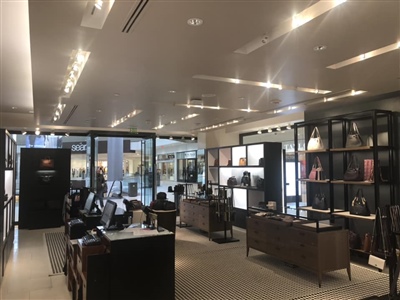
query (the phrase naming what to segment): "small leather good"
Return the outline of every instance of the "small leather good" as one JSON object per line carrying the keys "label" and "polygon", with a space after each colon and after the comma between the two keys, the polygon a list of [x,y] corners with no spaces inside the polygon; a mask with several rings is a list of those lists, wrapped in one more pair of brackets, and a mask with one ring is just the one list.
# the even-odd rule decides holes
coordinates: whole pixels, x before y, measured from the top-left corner
{"label": "small leather good", "polygon": [[362,175],[361,170],[359,167],[358,160],[356,156],[354,155],[352,155],[350,161],[346,170],[344,174],[344,180],[347,181],[362,181],[363,179],[363,173]]}
{"label": "small leather good", "polygon": [[245,157],[241,157],[239,160],[239,166],[246,166],[246,158]]}
{"label": "small leather good", "polygon": [[309,174],[309,179],[314,180],[322,180],[323,178],[323,174],[322,176],[323,169],[322,165],[318,156],[317,155],[314,159],[313,165],[311,170]]}
{"label": "small leather good", "polygon": [[358,147],[362,146],[363,142],[360,134],[358,128],[357,124],[355,122],[351,122],[350,128],[348,133],[347,135],[345,147],[347,148],[351,148]]}
{"label": "small leather good", "polygon": [[367,201],[366,200],[364,197],[362,189],[358,189],[357,193],[351,203],[350,210],[350,214],[364,216],[370,216],[370,212]]}
{"label": "small leather good", "polygon": [[324,145],[320,135],[318,127],[314,127],[307,145],[307,150],[320,150],[324,149]]}

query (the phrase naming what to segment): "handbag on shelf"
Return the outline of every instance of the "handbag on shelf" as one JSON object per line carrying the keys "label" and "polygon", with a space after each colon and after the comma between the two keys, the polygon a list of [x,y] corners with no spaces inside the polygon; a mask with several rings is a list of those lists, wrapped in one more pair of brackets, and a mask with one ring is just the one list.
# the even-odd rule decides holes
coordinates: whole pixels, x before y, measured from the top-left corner
{"label": "handbag on shelf", "polygon": [[320,150],[324,149],[324,145],[320,135],[318,127],[314,127],[307,145],[307,150]]}
{"label": "handbag on shelf", "polygon": [[264,167],[265,163],[264,158],[263,157],[259,159],[259,166],[260,166]]}
{"label": "handbag on shelf", "polygon": [[317,155],[314,159],[314,160],[311,171],[310,170],[309,177],[307,177],[311,180],[322,180],[323,178],[323,169],[322,165],[318,156]]}
{"label": "handbag on shelf", "polygon": [[241,185],[246,186],[251,186],[250,172],[246,171],[244,171],[243,174],[243,176],[241,180]]}
{"label": "handbag on shelf", "polygon": [[345,147],[348,148],[350,148],[359,147],[363,145],[363,142],[360,134],[358,128],[357,124],[355,122],[351,122],[350,128],[348,133],[347,135]]}
{"label": "handbag on shelf", "polygon": [[354,198],[351,203],[350,210],[350,214],[355,215],[366,216],[370,216],[370,212],[367,201],[366,200],[363,194],[363,193],[362,189],[358,189],[356,196]]}
{"label": "handbag on shelf", "polygon": [[262,178],[258,178],[256,184],[257,189],[262,190],[264,190],[264,179]]}
{"label": "handbag on shelf", "polygon": [[327,210],[328,208],[328,202],[325,196],[322,192],[320,192],[315,195],[312,205],[312,208],[322,210]]}
{"label": "handbag on shelf", "polygon": [[234,186],[238,185],[237,184],[237,180],[235,176],[231,176],[233,177],[229,177],[227,181],[227,185],[231,187]]}
{"label": "handbag on shelf", "polygon": [[389,235],[386,227],[382,221],[382,214],[379,206],[376,210],[376,213],[374,223],[372,238],[370,253],[368,261],[368,264],[381,270],[385,269],[386,263],[386,259],[388,255],[389,251],[388,250],[390,243]]}
{"label": "handbag on shelf", "polygon": [[214,165],[215,167],[219,166],[219,159],[215,159],[214,161]]}
{"label": "handbag on shelf", "polygon": [[40,168],[43,169],[54,169],[54,159],[53,159],[49,157],[45,157],[47,158],[42,158],[40,162]]}
{"label": "handbag on shelf", "polygon": [[363,177],[364,181],[369,181],[373,182],[374,180],[374,160],[372,159],[364,159],[364,175]]}
{"label": "handbag on shelf", "polygon": [[229,160],[228,159],[227,166],[232,166],[232,162],[233,161]]}
{"label": "handbag on shelf", "polygon": [[246,158],[245,157],[241,157],[239,160],[239,166],[246,166]]}
{"label": "handbag on shelf", "polygon": [[359,167],[358,160],[356,156],[354,155],[352,155],[349,163],[347,169],[344,174],[344,181],[363,181],[363,173],[362,175],[361,170]]}

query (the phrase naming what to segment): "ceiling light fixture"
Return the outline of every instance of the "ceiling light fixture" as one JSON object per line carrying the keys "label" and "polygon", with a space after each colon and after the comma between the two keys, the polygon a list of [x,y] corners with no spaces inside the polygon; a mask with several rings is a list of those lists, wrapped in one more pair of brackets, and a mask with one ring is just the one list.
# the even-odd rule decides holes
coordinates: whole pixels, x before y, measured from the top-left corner
{"label": "ceiling light fixture", "polygon": [[59,103],[55,109],[53,113],[52,120],[54,122],[58,121],[60,119],[66,105],[64,104]]}
{"label": "ceiling light fixture", "polygon": [[169,139],[172,140],[173,138],[174,137],[170,136]]}
{"label": "ceiling light fixture", "polygon": [[28,132],[24,131],[23,130],[22,135],[26,135],[27,133]]}
{"label": "ceiling light fixture", "polygon": [[220,123],[205,127],[198,129],[201,131],[206,131],[220,128],[221,127],[227,126],[231,125],[236,124],[244,120],[244,118],[239,118],[231,120],[230,120]]}
{"label": "ceiling light fixture", "polygon": [[193,141],[197,139],[195,137],[191,137],[191,141]]}
{"label": "ceiling light fixture", "polygon": [[317,52],[319,51],[323,51],[327,49],[327,46],[323,45],[320,45],[316,46],[312,49]]}
{"label": "ceiling light fixture", "polygon": [[55,136],[55,133],[53,132],[52,131],[50,135],[52,136]]}
{"label": "ceiling light fixture", "polygon": [[187,24],[191,26],[199,26],[203,24],[203,20],[199,18],[191,18],[187,20]]}
{"label": "ceiling light fixture", "polygon": [[259,130],[258,129],[257,134],[262,134],[262,132],[263,131]]}
{"label": "ceiling light fixture", "polygon": [[265,45],[269,44],[270,42],[283,36],[295,29],[322,15],[341,4],[347,1],[345,0],[337,0],[335,1],[319,1],[313,5],[308,7],[302,11],[293,16],[295,17],[289,18],[281,23],[277,26],[271,31],[258,36],[253,40],[238,49],[234,51],[234,53],[243,54],[249,54]]}
{"label": "ceiling light fixture", "polygon": [[133,110],[133,111],[124,116],[119,119],[115,121],[110,125],[112,128],[117,126],[123,123],[129,119],[134,117],[142,112],[141,110]]}
{"label": "ceiling light fixture", "polygon": [[184,106],[188,108],[194,108],[205,109],[222,110],[242,111],[249,112],[259,112],[259,110],[249,109],[248,108],[242,109],[237,109],[222,107],[218,105],[219,106],[213,106],[195,105],[183,104],[177,103],[176,106]]}
{"label": "ceiling light fixture", "polygon": [[268,131],[268,133],[272,133],[272,129],[269,128]]}
{"label": "ceiling light fixture", "polygon": [[69,137],[69,132],[68,134],[66,131],[65,136]]}
{"label": "ceiling light fixture", "polygon": [[181,120],[186,120],[199,116],[199,114],[193,113],[194,114],[190,114],[186,116],[181,118]]}
{"label": "ceiling light fixture", "polygon": [[103,1],[101,0],[97,0],[94,6],[99,10],[101,10],[103,5]]}
{"label": "ceiling light fixture", "polygon": [[35,135],[40,135],[40,129],[38,128],[36,128],[35,133]]}
{"label": "ceiling light fixture", "polygon": [[392,51],[400,49],[399,48],[400,42],[397,42],[392,44],[370,51],[365,53],[345,60],[331,65],[326,67],[335,70],[352,64],[353,64],[372,58]]}
{"label": "ceiling light fixture", "polygon": [[63,96],[69,98],[75,87],[79,78],[88,59],[91,52],[79,50],[73,50],[71,53],[69,62],[64,80],[62,89],[64,94]]}
{"label": "ceiling light fixture", "polygon": [[310,93],[314,93],[318,90],[318,94],[326,94],[332,91],[313,88],[301,87],[284,85],[280,84],[273,83],[269,81],[267,82],[262,82],[254,81],[223,77],[204,75],[194,75],[193,78],[198,79],[215,81],[222,82],[238,84],[263,87],[276,89],[281,90],[291,90]]}

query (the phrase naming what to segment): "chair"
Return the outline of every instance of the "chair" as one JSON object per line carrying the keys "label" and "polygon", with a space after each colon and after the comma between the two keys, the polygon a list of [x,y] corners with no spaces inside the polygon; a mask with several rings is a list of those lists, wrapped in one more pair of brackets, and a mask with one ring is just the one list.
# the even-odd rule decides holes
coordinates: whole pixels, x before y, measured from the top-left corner
{"label": "chair", "polygon": [[176,229],[176,214],[177,210],[175,209],[173,210],[150,210],[157,215],[157,218],[158,226],[160,226],[170,231],[175,233]]}

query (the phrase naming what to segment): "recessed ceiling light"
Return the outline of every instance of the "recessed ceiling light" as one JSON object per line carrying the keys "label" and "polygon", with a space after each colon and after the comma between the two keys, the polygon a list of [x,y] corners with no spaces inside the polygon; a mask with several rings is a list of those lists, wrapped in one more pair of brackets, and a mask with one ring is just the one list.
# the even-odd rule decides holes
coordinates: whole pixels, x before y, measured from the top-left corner
{"label": "recessed ceiling light", "polygon": [[101,113],[103,111],[101,109],[97,109],[96,111],[97,113]]}
{"label": "recessed ceiling light", "polygon": [[216,94],[202,94],[202,96],[201,94],[202,98],[211,98],[216,96]]}
{"label": "recessed ceiling light", "polygon": [[18,108],[14,106],[10,108],[12,108],[12,110],[14,110]]}
{"label": "recessed ceiling light", "polygon": [[191,25],[192,26],[199,26],[203,24],[203,20],[198,18],[190,18],[189,20],[188,18],[187,24]]}
{"label": "recessed ceiling light", "polygon": [[40,135],[40,129],[38,128],[36,128],[35,133],[36,135]]}
{"label": "recessed ceiling light", "polygon": [[263,131],[259,130],[258,129],[257,134],[262,134],[262,132]]}
{"label": "recessed ceiling light", "polygon": [[327,46],[323,45],[320,45],[316,46],[312,49],[315,51],[323,51],[327,49]]}
{"label": "recessed ceiling light", "polygon": [[115,98],[116,97],[119,97],[121,95],[118,93],[114,93]]}
{"label": "recessed ceiling light", "polygon": [[174,90],[170,90],[167,92],[172,93],[176,93],[176,91]]}

